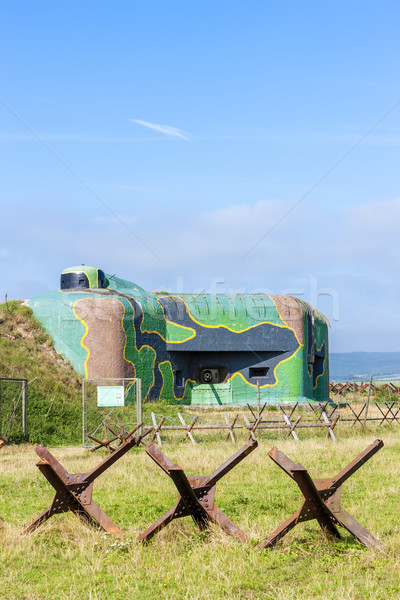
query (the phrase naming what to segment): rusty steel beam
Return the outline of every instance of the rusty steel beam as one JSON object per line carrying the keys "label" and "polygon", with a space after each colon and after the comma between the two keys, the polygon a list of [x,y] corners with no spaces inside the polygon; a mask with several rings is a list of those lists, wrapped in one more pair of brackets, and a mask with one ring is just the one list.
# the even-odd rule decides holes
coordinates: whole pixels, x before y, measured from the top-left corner
{"label": "rusty steel beam", "polygon": [[323,531],[339,539],[340,534],[336,526],[340,526],[346,529],[364,546],[382,548],[380,542],[341,507],[341,485],[379,450],[383,447],[383,441],[378,439],[365,450],[343,469],[336,477],[312,480],[306,469],[300,464],[295,464],[285,455],[275,447],[269,453],[270,458],[296,482],[303,494],[302,506],[262,542],[258,548],[262,549],[271,547],[275,544],[294,527],[300,522],[317,519]]}
{"label": "rusty steel beam", "polygon": [[121,531],[92,499],[92,494],[94,481],[98,477],[127,452],[141,443],[142,439],[148,432],[144,432],[143,436],[131,437],[90,472],[86,473],[70,474],[43,445],[39,445],[35,450],[40,459],[36,465],[56,491],[52,504],[27,526],[21,533],[28,533],[36,529],[53,515],[71,511],[83,518],[90,523],[97,523],[108,533],[120,535]]}
{"label": "rusty steel beam", "polygon": [[175,519],[190,515],[200,530],[206,529],[211,521],[215,523],[227,533],[241,541],[246,541],[246,536],[214,503],[216,483],[258,446],[257,441],[252,440],[239,450],[229,459],[209,476],[193,477],[187,477],[182,468],[173,462],[154,444],[147,445],[146,452],[173,481],[179,494],[177,503],[152,525],[139,535],[136,541],[143,542],[148,541],[158,532]]}

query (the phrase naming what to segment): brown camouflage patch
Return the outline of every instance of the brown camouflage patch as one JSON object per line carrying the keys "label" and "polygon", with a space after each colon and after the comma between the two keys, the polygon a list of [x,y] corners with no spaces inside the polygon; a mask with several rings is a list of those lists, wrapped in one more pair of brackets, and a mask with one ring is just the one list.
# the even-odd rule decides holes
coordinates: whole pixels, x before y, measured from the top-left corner
{"label": "brown camouflage patch", "polygon": [[75,305],[75,311],[78,317],[86,323],[88,331],[82,342],[90,350],[89,358],[87,364],[87,378],[125,378],[135,377],[135,370],[133,365],[125,359],[123,355],[126,341],[126,335],[122,323],[125,310],[123,305],[118,299],[107,297],[79,299]]}
{"label": "brown camouflage patch", "polygon": [[295,298],[288,296],[271,295],[270,296],[275,303],[281,319],[285,321],[289,327],[293,329],[297,337],[300,344],[304,344],[304,310],[299,301]]}

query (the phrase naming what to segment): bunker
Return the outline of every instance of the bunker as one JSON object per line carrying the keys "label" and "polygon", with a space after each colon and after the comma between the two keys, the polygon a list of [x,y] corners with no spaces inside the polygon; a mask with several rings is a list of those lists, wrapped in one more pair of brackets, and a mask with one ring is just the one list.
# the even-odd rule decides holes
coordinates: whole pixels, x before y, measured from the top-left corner
{"label": "bunker", "polygon": [[101,269],[82,265],[66,269],[61,273],[60,289],[31,299],[28,304],[53,340],[56,348],[82,376],[92,378],[139,377],[142,381],[142,398],[199,405],[216,404],[256,404],[258,383],[261,402],[268,403],[327,400],[329,396],[328,349],[328,325],[325,316],[305,302],[290,296],[258,294],[176,294],[148,292],[134,283],[104,273]]}

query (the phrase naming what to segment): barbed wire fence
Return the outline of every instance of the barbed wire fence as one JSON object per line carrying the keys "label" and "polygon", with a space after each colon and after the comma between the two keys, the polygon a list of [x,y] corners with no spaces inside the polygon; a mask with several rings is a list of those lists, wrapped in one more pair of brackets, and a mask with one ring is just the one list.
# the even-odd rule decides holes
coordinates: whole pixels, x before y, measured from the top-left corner
{"label": "barbed wire fence", "polygon": [[[372,398],[372,377],[369,384],[356,384],[367,399],[348,401],[340,396],[338,402],[330,400],[318,403],[306,401],[273,405],[263,404],[221,408],[188,406],[169,406],[164,414],[158,409],[167,405],[146,403],[143,411],[140,380],[135,379],[105,380],[83,380],[83,445],[93,449],[93,441],[100,447],[106,445],[110,449],[107,431],[115,435],[115,439],[124,440],[128,431],[142,424],[141,430],[148,430],[147,440],[155,442],[159,445],[170,442],[200,443],[204,441],[230,441],[235,444],[240,438],[290,438],[298,441],[321,433],[334,442],[338,431],[337,426],[341,423],[351,427],[355,426],[379,428],[383,424],[392,426],[400,424],[400,399],[393,399],[391,386],[384,387],[387,398]],[[119,401],[114,401],[119,386],[120,392]],[[104,433],[107,440],[107,445],[101,439]],[[374,386],[379,390],[382,386]],[[110,404],[110,394],[113,399]]]}
{"label": "barbed wire fence", "polygon": [[82,441],[84,448],[93,444],[90,440],[103,434],[105,422],[110,428],[133,428],[141,424],[142,416],[141,380],[137,378],[102,378],[90,379],[82,379]]}

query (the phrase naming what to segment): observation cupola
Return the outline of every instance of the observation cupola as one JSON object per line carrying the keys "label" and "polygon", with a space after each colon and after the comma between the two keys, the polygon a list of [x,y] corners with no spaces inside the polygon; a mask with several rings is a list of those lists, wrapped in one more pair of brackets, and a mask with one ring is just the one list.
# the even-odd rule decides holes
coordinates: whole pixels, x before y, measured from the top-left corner
{"label": "observation cupola", "polygon": [[107,287],[108,282],[104,272],[100,269],[82,264],[83,265],[67,268],[61,273],[60,286],[61,290],[82,288],[97,289],[103,289]]}

